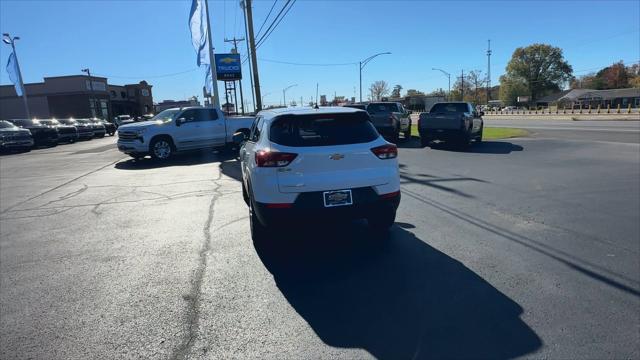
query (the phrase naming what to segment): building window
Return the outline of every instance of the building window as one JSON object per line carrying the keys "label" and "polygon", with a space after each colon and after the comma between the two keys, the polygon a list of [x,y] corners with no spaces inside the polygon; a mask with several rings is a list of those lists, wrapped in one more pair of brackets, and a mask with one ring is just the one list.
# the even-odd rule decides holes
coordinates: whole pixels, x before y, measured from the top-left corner
{"label": "building window", "polygon": [[113,90],[110,91],[111,97],[115,98],[117,95],[115,91]]}
{"label": "building window", "polygon": [[121,91],[120,94],[122,98],[126,98],[126,94],[125,91]]}
{"label": "building window", "polygon": [[149,90],[147,89],[141,89],[141,92],[142,96],[146,96],[145,97],[149,96]]}

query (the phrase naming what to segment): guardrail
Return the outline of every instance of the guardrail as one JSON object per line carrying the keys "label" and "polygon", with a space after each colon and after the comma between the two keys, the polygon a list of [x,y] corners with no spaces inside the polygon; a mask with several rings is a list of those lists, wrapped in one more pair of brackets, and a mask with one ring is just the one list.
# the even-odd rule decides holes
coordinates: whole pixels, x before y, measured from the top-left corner
{"label": "guardrail", "polygon": [[594,115],[601,114],[605,115],[610,114],[627,114],[638,113],[640,109],[629,106],[625,109],[618,106],[615,108],[610,108],[610,105],[603,109],[599,106],[595,108],[589,107],[585,109],[580,108],[576,109],[559,108],[553,109],[549,108],[543,109],[525,109],[507,110],[485,111],[485,115],[556,115],[589,114]]}

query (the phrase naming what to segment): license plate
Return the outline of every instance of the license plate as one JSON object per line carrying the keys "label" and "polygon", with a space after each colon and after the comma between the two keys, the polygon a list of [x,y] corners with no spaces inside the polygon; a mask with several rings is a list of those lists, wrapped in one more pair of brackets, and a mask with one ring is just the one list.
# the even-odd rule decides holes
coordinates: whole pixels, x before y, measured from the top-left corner
{"label": "license plate", "polygon": [[352,195],[351,190],[339,190],[335,191],[331,191],[323,192],[324,206],[326,207],[347,206],[353,204],[352,199]]}

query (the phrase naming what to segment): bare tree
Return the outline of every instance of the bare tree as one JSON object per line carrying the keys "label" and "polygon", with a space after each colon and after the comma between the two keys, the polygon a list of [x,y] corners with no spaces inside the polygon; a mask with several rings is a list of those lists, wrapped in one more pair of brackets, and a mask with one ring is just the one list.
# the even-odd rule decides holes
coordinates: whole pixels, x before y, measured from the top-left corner
{"label": "bare tree", "polygon": [[370,87],[370,91],[372,99],[373,100],[377,100],[379,101],[383,96],[388,95],[390,90],[389,89],[388,85],[385,81],[381,80],[374,82]]}
{"label": "bare tree", "polygon": [[482,70],[475,70],[469,72],[466,79],[472,87],[473,98],[476,104],[480,103],[479,102],[479,91],[482,90],[482,86],[486,81],[486,77],[482,75]]}

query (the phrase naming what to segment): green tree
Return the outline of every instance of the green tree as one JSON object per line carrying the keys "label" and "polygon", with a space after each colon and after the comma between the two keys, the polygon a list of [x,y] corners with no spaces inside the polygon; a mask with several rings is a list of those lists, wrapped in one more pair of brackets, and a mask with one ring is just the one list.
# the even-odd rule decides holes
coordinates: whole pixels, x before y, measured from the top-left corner
{"label": "green tree", "polygon": [[528,93],[525,95],[530,95],[533,101],[551,92],[559,90],[564,84],[572,79],[573,68],[565,61],[561,48],[551,46],[546,44],[533,44],[523,48],[517,48],[514,52],[506,68],[506,74],[508,79],[512,82],[517,82],[525,85]]}
{"label": "green tree", "polygon": [[399,98],[401,97],[401,93],[402,87],[401,85],[395,85],[391,93],[391,97],[394,98]]}
{"label": "green tree", "polygon": [[499,98],[505,105],[510,106],[517,105],[517,100],[518,96],[529,96],[529,90],[526,84],[522,80],[518,79],[512,79],[505,75],[500,77]]}
{"label": "green tree", "polygon": [[417,96],[424,95],[424,93],[420,91],[413,89],[408,89],[406,93],[406,96]]}

